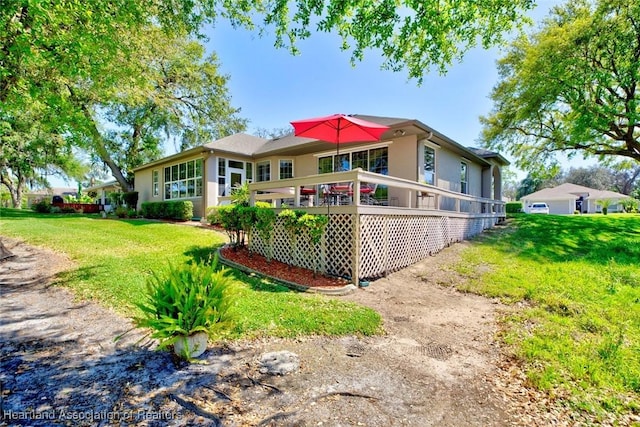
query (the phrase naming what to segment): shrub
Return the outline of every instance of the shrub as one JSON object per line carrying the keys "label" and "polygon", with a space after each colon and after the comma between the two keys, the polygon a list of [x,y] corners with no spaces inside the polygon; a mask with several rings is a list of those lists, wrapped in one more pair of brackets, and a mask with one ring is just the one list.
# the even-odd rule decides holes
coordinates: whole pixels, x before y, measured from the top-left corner
{"label": "shrub", "polygon": [[236,247],[241,245],[244,240],[244,237],[242,231],[242,225],[240,221],[240,216],[238,212],[239,205],[227,205],[218,207],[216,212],[219,220],[219,224],[224,228],[230,240],[230,245]]}
{"label": "shrub", "polygon": [[128,210],[123,206],[117,206],[114,212],[117,217],[120,218],[124,218],[127,216]]}
{"label": "shrub", "polygon": [[250,202],[250,193],[249,189],[248,182],[241,184],[237,184],[232,188],[231,193],[231,198],[232,204],[244,206],[249,206]]}
{"label": "shrub", "polygon": [[216,206],[211,206],[213,207],[208,207],[206,211],[206,218],[207,222],[211,225],[221,225],[221,221],[220,217],[219,212],[220,207]]}
{"label": "shrub", "polygon": [[127,217],[130,218],[137,218],[138,216],[136,209],[128,209],[127,212]]}
{"label": "shrub", "polygon": [[165,202],[146,202],[142,203],[140,212],[143,217],[153,219],[171,219],[185,221],[189,220],[193,218],[193,203],[190,201],[169,201]]}
{"label": "shrub", "polygon": [[32,204],[32,208],[35,212],[42,213],[50,213],[51,211],[51,206],[47,200],[41,200],[33,205]]}
{"label": "shrub", "polygon": [[522,202],[509,202],[505,204],[506,213],[518,213],[522,212],[523,208]]}
{"label": "shrub", "polygon": [[115,206],[119,206],[123,204],[123,198],[122,193],[118,192],[108,193],[108,198],[110,202],[111,205]]}
{"label": "shrub", "polygon": [[217,270],[217,257],[210,266],[194,264],[177,267],[170,265],[166,274],[154,274],[147,282],[147,293],[145,301],[136,305],[143,311],[143,315],[133,319],[137,327],[146,327],[153,330],[151,337],[159,340],[159,350],[171,345],[181,336],[186,336],[199,332],[206,332],[211,338],[228,328],[234,319],[233,309],[237,293],[237,288],[225,269]]}

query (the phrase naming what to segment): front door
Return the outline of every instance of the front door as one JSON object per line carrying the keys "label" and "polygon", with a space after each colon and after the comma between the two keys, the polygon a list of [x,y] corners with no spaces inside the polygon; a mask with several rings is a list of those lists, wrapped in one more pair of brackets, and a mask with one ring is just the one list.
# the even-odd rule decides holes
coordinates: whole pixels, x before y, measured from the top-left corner
{"label": "front door", "polygon": [[235,168],[229,167],[227,170],[227,174],[226,178],[227,186],[225,194],[230,195],[231,191],[234,187],[242,185],[245,181],[245,169]]}

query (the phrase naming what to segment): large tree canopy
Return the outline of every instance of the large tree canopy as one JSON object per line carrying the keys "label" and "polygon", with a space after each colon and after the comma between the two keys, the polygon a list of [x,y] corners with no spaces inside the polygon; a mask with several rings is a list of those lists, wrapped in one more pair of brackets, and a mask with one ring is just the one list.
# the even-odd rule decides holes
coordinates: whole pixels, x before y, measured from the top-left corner
{"label": "large tree canopy", "polygon": [[556,163],[555,153],[563,152],[570,157],[577,154],[611,160],[623,157],[640,161],[640,93],[639,89],[640,69],[640,3],[636,0],[575,0],[562,7],[556,7],[535,34],[518,38],[499,62],[500,81],[493,91],[494,111],[487,117],[483,117],[483,139],[487,146],[513,155],[519,167],[530,170]]}
{"label": "large tree canopy", "polygon": [[154,22],[160,22],[167,31],[194,34],[206,24],[221,18],[230,20],[234,24],[248,27],[275,28],[275,44],[295,50],[295,41],[311,36],[312,31],[337,32],[343,39],[342,49],[351,50],[354,59],[361,59],[368,48],[379,49],[386,60],[384,66],[394,70],[407,69],[410,76],[421,80],[426,71],[434,66],[441,71],[478,43],[486,47],[502,42],[505,33],[520,26],[526,21],[525,12],[534,6],[534,0],[486,0],[468,1],[450,0],[428,1],[402,0],[277,0],[219,1],[215,0],[172,1],[154,0],[94,0],[85,2],[74,0],[4,0],[0,13],[0,103],[19,88],[39,89],[38,80],[45,76],[48,80],[54,75],[76,76],[82,78],[90,78],[100,73],[113,57],[134,55],[135,51],[122,44],[120,35],[123,30],[131,31]]}
{"label": "large tree canopy", "polygon": [[[67,143],[89,148],[107,165],[125,189],[132,183],[125,171],[156,154],[160,129],[177,134],[185,146],[238,129],[244,124],[234,114],[225,91],[203,93],[203,83],[224,89],[225,77],[217,75],[215,58],[199,62],[197,48],[184,40],[197,38],[203,27],[223,18],[246,28],[275,29],[275,44],[296,51],[295,41],[309,37],[313,31],[336,32],[343,38],[342,48],[351,51],[354,60],[361,59],[367,49],[378,49],[384,58],[384,66],[393,70],[406,69],[410,76],[419,80],[431,67],[442,71],[477,43],[486,47],[502,42],[504,34],[526,22],[525,12],[533,7],[533,0],[480,0],[469,2],[454,0],[425,1],[405,0],[254,0],[240,1],[196,0],[190,1],[130,0],[4,0],[0,9],[0,116],[10,117],[36,103],[47,106],[49,111],[42,115],[51,121],[45,127],[66,130],[61,133]],[[183,58],[167,47],[184,48]],[[157,28],[164,30],[153,38],[148,35]],[[211,117],[231,117],[213,124]],[[105,129],[105,120],[116,126]]]}

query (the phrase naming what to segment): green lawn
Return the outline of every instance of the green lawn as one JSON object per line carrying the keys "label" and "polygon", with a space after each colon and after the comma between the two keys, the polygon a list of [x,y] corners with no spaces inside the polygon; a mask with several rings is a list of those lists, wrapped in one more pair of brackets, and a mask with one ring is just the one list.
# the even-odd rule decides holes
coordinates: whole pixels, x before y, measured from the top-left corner
{"label": "green lawn", "polygon": [[456,269],[468,277],[463,289],[502,299],[509,303],[522,302],[525,307],[505,316],[503,339],[526,366],[528,377],[533,385],[563,399],[575,408],[600,416],[609,413],[640,412],[640,215],[576,216],[517,215],[506,229],[487,232],[466,252]]}
{"label": "green lawn", "polygon": [[[71,288],[79,298],[95,300],[130,318],[140,313],[134,304],[144,298],[145,284],[152,271],[163,271],[170,262],[175,265],[195,260],[199,262],[208,260],[213,251],[224,243],[223,235],[202,228],[141,220],[104,220],[94,216],[59,214],[38,214],[27,210],[0,209],[0,235],[22,239],[31,244],[49,248],[66,254],[77,263],[77,268],[61,275],[56,280],[56,284]],[[310,334],[325,334],[329,335],[356,334],[370,335],[380,332],[381,318],[376,311],[351,303],[321,296],[296,293],[284,287],[233,272],[242,284],[238,305],[239,319],[231,334],[234,338],[264,336],[294,336]]]}

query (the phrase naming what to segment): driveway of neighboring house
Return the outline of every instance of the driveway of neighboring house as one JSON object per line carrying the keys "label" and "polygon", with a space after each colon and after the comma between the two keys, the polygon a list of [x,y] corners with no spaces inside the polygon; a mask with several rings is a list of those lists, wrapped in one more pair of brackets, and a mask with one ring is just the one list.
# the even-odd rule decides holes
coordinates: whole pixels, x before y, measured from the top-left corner
{"label": "driveway of neighboring house", "polygon": [[[396,425],[435,426],[561,425],[566,418],[559,411],[546,409],[544,397],[525,389],[522,374],[507,360],[496,341],[496,318],[504,307],[495,301],[456,291],[453,285],[460,279],[448,267],[466,243],[456,244],[436,256],[380,280],[344,298],[376,308],[384,318],[385,335],[373,337],[307,337],[296,339],[263,339],[213,346],[204,354],[204,363],[187,365],[173,360],[167,352],[157,352],[140,331],[132,330],[116,343],[113,338],[133,328],[130,322],[92,302],[77,302],[67,289],[48,286],[50,276],[73,265],[61,255],[25,245],[12,239],[3,240],[17,256],[0,264],[0,356],[1,414],[8,425],[50,425],[54,424],[105,425],[119,421],[125,424],[156,425],[186,425],[363,426]],[[258,361],[262,353],[284,349],[298,354],[301,367],[294,373],[278,377],[260,373]]]}

